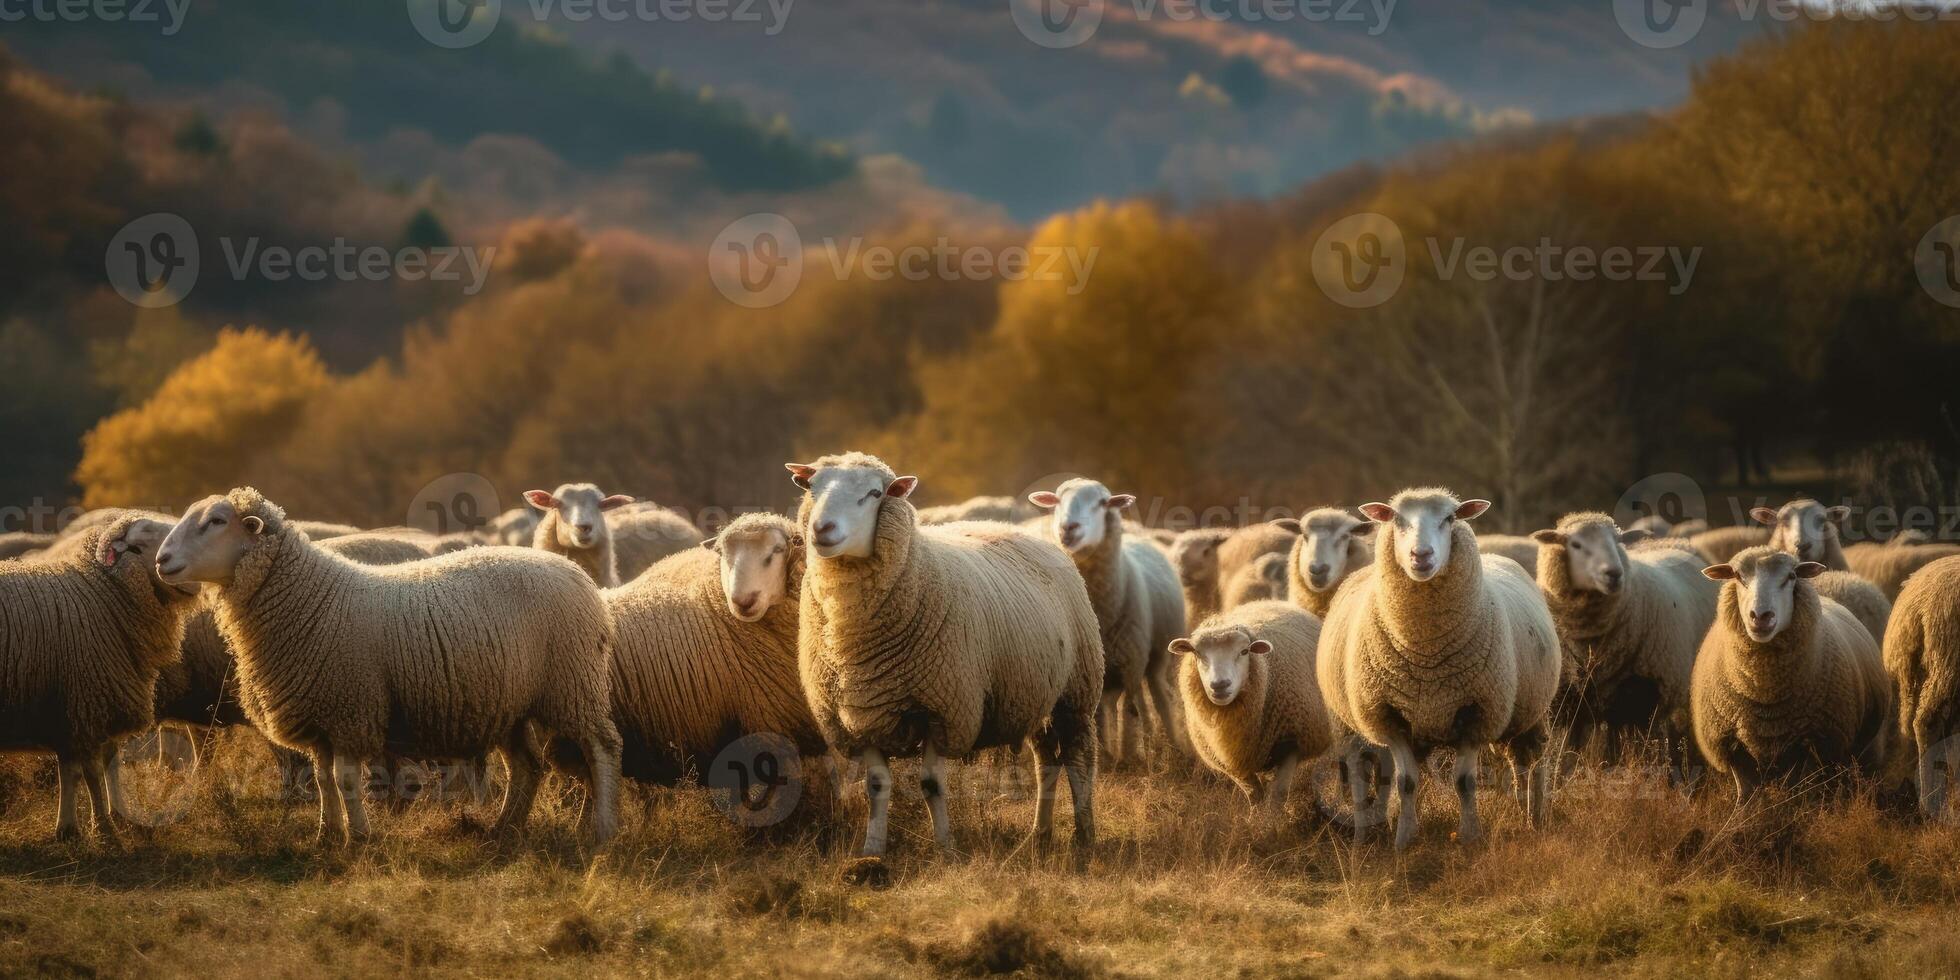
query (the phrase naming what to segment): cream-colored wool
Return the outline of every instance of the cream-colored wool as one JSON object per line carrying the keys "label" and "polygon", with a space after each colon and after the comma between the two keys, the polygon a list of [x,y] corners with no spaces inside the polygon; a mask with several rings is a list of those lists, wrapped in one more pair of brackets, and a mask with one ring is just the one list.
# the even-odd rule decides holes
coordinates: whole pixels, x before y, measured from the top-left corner
{"label": "cream-colored wool", "polygon": [[491,543],[509,546],[527,547],[532,545],[535,529],[542,516],[535,508],[525,505],[506,510],[491,522],[487,530]]}
{"label": "cream-colored wool", "polygon": [[88,531],[106,527],[127,516],[145,517],[166,524],[175,523],[175,516],[162,512],[135,508],[108,507],[86,511],[60,528],[56,535],[63,538],[76,537]]}
{"label": "cream-colored wool", "polygon": [[1288,554],[1265,553],[1259,556],[1249,564],[1241,568],[1222,590],[1221,605],[1225,612],[1250,602],[1284,599],[1287,594],[1287,576]]}
{"label": "cream-colored wool", "polygon": [[[1182,651],[1178,684],[1193,746],[1199,758],[1210,768],[1229,778],[1255,801],[1260,797],[1260,776],[1274,772],[1275,779],[1266,803],[1276,811],[1283,807],[1295,765],[1322,756],[1330,746],[1332,729],[1315,674],[1314,661],[1322,623],[1286,601],[1260,601],[1240,606],[1210,619],[1174,645]],[[1209,692],[1198,661],[1202,649],[1249,658],[1242,685],[1228,704],[1217,704]],[[1251,650],[1255,641],[1265,641],[1272,649],[1262,653]]]}
{"label": "cream-colored wool", "polygon": [[[620,738],[611,721],[608,674],[614,631],[603,602],[579,569],[561,558],[528,549],[486,548],[389,567],[366,567],[333,553],[288,525],[281,510],[250,487],[202,502],[186,514],[165,544],[165,577],[183,576],[187,564],[211,582],[220,630],[233,653],[245,703],[260,731],[276,744],[311,753],[317,772],[333,772],[338,792],[322,792],[321,838],[366,836],[367,827],[358,784],[368,762],[388,751],[419,758],[472,758],[502,748],[511,774],[498,829],[519,829],[531,809],[539,762],[533,724],[579,747],[591,775],[590,830],[598,841],[609,839],[616,826],[616,791]],[[209,566],[210,541],[237,540],[238,551]]]}
{"label": "cream-colored wool", "polygon": [[[1794,556],[1765,546],[1747,549],[1709,571],[1730,570],[1740,578],[1723,582],[1716,620],[1699,650],[1693,678],[1692,705],[1695,736],[1703,758],[1716,770],[1734,776],[1739,798],[1746,801],[1763,781],[1856,767],[1875,774],[1884,761],[1891,729],[1892,687],[1873,637],[1846,608],[1819,596]],[[1771,579],[1791,581],[1792,597],[1789,621],[1767,642],[1757,642],[1745,631],[1739,582],[1754,582],[1760,566]]]}
{"label": "cream-colored wool", "polygon": [[126,515],[82,534],[82,552],[62,561],[0,564],[0,751],[52,752],[58,757],[60,778],[57,837],[77,836],[76,796],[84,783],[91,798],[94,829],[105,837],[115,838],[108,765],[122,739],[153,726],[152,690],[159,670],[177,658],[184,619],[196,599],[191,592],[165,586],[155,576],[151,561],[169,526],[144,518]]}
{"label": "cream-colored wool", "polygon": [[[906,494],[912,488],[875,457],[853,452],[791,467],[805,490],[838,474],[888,490],[870,505],[874,535],[868,557],[823,556],[809,525],[818,509],[815,493],[805,493],[797,523],[811,546],[801,605],[799,662],[804,691],[819,726],[832,748],[867,759],[872,817],[864,851],[881,854],[890,776],[884,758],[925,753],[925,773],[937,772],[937,758],[965,758],[984,748],[1029,743],[1041,771],[1035,835],[1045,838],[1051,831],[1056,782],[1066,768],[1072,792],[1079,861],[1094,842],[1093,789],[1097,751],[1097,712],[1105,673],[1099,626],[1081,576],[1061,548],[1014,527],[985,521],[921,528]],[[922,780],[942,847],[951,845],[944,828],[944,789],[931,774]]]}
{"label": "cream-colored wool", "polygon": [[935,525],[969,521],[994,521],[1013,524],[1017,518],[1016,499],[1008,496],[977,496],[957,504],[942,505],[918,509],[918,520],[921,525]]}
{"label": "cream-colored wool", "polygon": [[773,563],[782,572],[784,593],[756,622],[743,622],[730,613],[717,552],[697,548],[663,560],[625,586],[602,593],[619,634],[612,665],[613,716],[624,743],[621,772],[630,778],[670,785],[692,770],[705,778],[710,762],[733,741],[750,734],[773,733],[793,743],[807,757],[822,756],[826,747],[804,696],[797,665],[800,600],[805,558],[793,524],[778,515],[741,516],[721,530],[717,543],[741,536],[768,534],[779,536],[784,551]]}
{"label": "cream-colored wool", "polygon": [[1529,574],[1535,574],[1538,564],[1540,550],[1538,543],[1528,537],[1505,534],[1478,535],[1477,545],[1481,555],[1500,555],[1516,562]]}
{"label": "cream-colored wool", "polygon": [[1692,539],[1694,536],[1710,530],[1707,520],[1703,518],[1693,518],[1673,524],[1670,529],[1667,536],[1671,538]]}
{"label": "cream-colored wool", "polygon": [[1298,534],[1287,562],[1287,600],[1323,620],[1339,587],[1355,573],[1373,565],[1374,523],[1358,519],[1343,509],[1321,508],[1309,512],[1297,522]]}
{"label": "cream-colored wool", "polygon": [[1770,537],[1769,528],[1752,525],[1738,525],[1711,529],[1693,535],[1688,539],[1710,564],[1725,563],[1742,550],[1767,544]]}
{"label": "cream-colored wool", "polygon": [[[1521,782],[1529,774],[1527,811],[1533,825],[1542,825],[1545,809],[1544,749],[1551,701],[1560,677],[1560,657],[1554,624],[1536,582],[1511,559],[1480,555],[1468,522],[1489,505],[1481,501],[1461,502],[1443,489],[1404,490],[1388,505],[1371,504],[1363,510],[1381,525],[1373,574],[1350,583],[1338,592],[1324,627],[1317,657],[1318,681],[1331,713],[1347,728],[1390,750],[1395,759],[1400,813],[1395,844],[1401,849],[1413,839],[1416,823],[1417,760],[1435,746],[1456,748],[1461,837],[1472,840],[1481,833],[1475,814],[1476,753],[1487,743],[1503,748]],[[1425,582],[1410,578],[1398,557],[1399,535],[1445,534],[1450,553]],[[1432,532],[1403,524],[1412,516],[1444,518]]]}
{"label": "cream-colored wool", "polygon": [[[1581,751],[1597,726],[1607,728],[1607,758],[1616,761],[1622,737],[1653,732],[1684,753],[1692,731],[1690,691],[1695,656],[1715,616],[1719,588],[1701,573],[1704,563],[1694,550],[1674,547],[1658,541],[1642,542],[1643,531],[1620,531],[1604,513],[1576,513],[1564,517],[1554,530],[1538,532],[1539,554],[1535,572],[1560,638],[1564,679],[1558,699],[1560,721],[1571,730],[1567,747]],[[1618,586],[1608,593],[1599,572],[1575,577],[1573,565],[1618,574]]]}
{"label": "cream-colored wool", "polygon": [[333,522],[302,520],[290,521],[291,528],[306,534],[312,541],[321,542],[340,537],[361,533],[362,529],[352,525]]}
{"label": "cream-colored wool", "polygon": [[1814,499],[1801,498],[1790,501],[1775,511],[1761,506],[1750,511],[1752,518],[1771,529],[1769,547],[1795,555],[1799,561],[1816,561],[1833,570],[1849,570],[1841,542],[1841,525],[1850,515],[1849,508],[1841,506],[1829,507]]}
{"label": "cream-colored wool", "polygon": [[[563,484],[553,491],[529,491],[526,496],[544,513],[533,531],[532,547],[571,559],[600,588],[617,587],[621,582],[611,523],[603,512],[631,503],[632,498],[621,495],[604,495],[593,483]],[[580,516],[576,519],[590,524],[590,530],[582,533],[566,515],[567,509],[577,509]],[[581,541],[581,533],[590,535]]]}
{"label": "cream-colored wool", "polygon": [[624,584],[632,581],[656,563],[670,556],[697,548],[705,534],[691,522],[666,508],[645,507],[607,514],[606,520],[612,541],[619,582]]}
{"label": "cream-colored wool", "polygon": [[[1218,546],[1219,610],[1228,610],[1243,602],[1282,598],[1285,594],[1285,567],[1283,559],[1291,552],[1297,533],[1273,523],[1261,523],[1233,530]],[[1277,555],[1283,560],[1277,565],[1261,561],[1267,555]]]}
{"label": "cream-colored wool", "polygon": [[1882,645],[1894,605],[1878,586],[1853,572],[1833,570],[1823,573],[1810,581],[1820,596],[1830,599],[1845,607],[1871,634],[1876,642]]}
{"label": "cream-colored wool", "polygon": [[1187,623],[1199,622],[1217,613],[1220,605],[1220,587],[1218,549],[1233,532],[1226,528],[1203,528],[1179,533],[1170,550],[1170,558],[1179,578],[1185,601]]}
{"label": "cream-colored wool", "polygon": [[1960,556],[1960,545],[1941,543],[1897,546],[1866,543],[1858,543],[1845,548],[1845,557],[1850,570],[1877,585],[1887,598],[1896,602],[1909,578],[1922,568],[1947,557]]}
{"label": "cream-colored wool", "polygon": [[1914,765],[1922,812],[1931,817],[1945,817],[1950,782],[1960,770],[1960,751],[1955,736],[1960,734],[1960,557],[1950,557],[1927,566],[1913,576],[1900,593],[1883,646],[1883,662],[1896,687],[1898,702],[1898,752]]}

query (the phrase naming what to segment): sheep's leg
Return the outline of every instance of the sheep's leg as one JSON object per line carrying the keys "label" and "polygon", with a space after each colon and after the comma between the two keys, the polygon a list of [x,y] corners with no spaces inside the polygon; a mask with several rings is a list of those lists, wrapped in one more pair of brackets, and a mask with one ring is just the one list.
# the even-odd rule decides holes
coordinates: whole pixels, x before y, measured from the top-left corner
{"label": "sheep's leg", "polygon": [[1754,797],[1761,784],[1761,780],[1753,758],[1746,752],[1735,752],[1730,759],[1730,766],[1736,789],[1739,806],[1747,805]]}
{"label": "sheep's leg", "polygon": [[1148,760],[1143,748],[1144,724],[1147,715],[1145,686],[1142,672],[1130,678],[1128,688],[1121,699],[1120,721],[1121,725],[1120,741],[1126,758],[1132,758],[1140,761]]}
{"label": "sheep's leg", "polygon": [[935,841],[941,852],[950,853],[953,849],[946,799],[946,770],[945,761],[934,745],[929,742],[925,745],[923,761],[921,765],[920,788],[930,810]]}
{"label": "sheep's leg", "polygon": [[113,744],[104,747],[101,757],[109,801],[109,814],[112,819],[123,821],[130,821],[130,815],[120,778],[120,753]]}
{"label": "sheep's leg", "polygon": [[1121,689],[1112,689],[1104,691],[1098,711],[1099,730],[1102,734],[1102,742],[1112,764],[1119,765],[1125,761],[1123,752],[1121,716]]}
{"label": "sheep's leg", "polygon": [[97,834],[109,842],[119,841],[119,834],[112,820],[112,801],[108,791],[102,750],[85,754],[81,762],[86,787],[90,798],[92,825]]}
{"label": "sheep's leg", "polygon": [[367,770],[362,761],[342,753],[336,752],[331,756],[331,773],[336,792],[341,798],[346,824],[347,840],[349,844],[364,842],[369,838],[370,830],[365,811],[364,787]]}
{"label": "sheep's leg", "polygon": [[59,777],[58,810],[56,832],[56,840],[67,841],[77,839],[79,835],[76,813],[77,806],[76,801],[83,783],[81,766],[78,761],[66,755],[58,756]]}
{"label": "sheep's leg", "polygon": [[1344,763],[1354,818],[1354,842],[1358,845],[1365,842],[1369,829],[1375,821],[1375,804],[1386,805],[1386,795],[1382,794],[1372,801],[1369,796],[1370,788],[1370,774],[1364,766],[1364,759],[1372,764],[1358,738],[1350,736],[1350,743],[1345,755]]}
{"label": "sheep's leg", "polygon": [[1036,764],[1037,802],[1034,836],[1037,841],[1044,844],[1052,839],[1053,812],[1063,768],[1059,762],[1051,760],[1043,745],[1034,745],[1032,753]]}
{"label": "sheep's leg", "polygon": [[316,838],[318,844],[323,847],[329,847],[345,839],[345,816],[340,792],[328,792],[331,780],[329,775],[333,771],[331,750],[323,747],[313,749],[311,754],[315,785],[318,792],[320,811],[320,820]]}
{"label": "sheep's leg", "polygon": [[1547,820],[1552,759],[1549,751],[1550,735],[1542,723],[1514,737],[1504,745],[1504,753],[1511,767],[1518,772],[1523,791],[1523,802],[1528,825],[1533,828],[1542,828]]}
{"label": "sheep's leg", "polygon": [[1397,800],[1399,808],[1394,846],[1397,851],[1405,850],[1415,836],[1419,813],[1417,794],[1420,773],[1418,760],[1407,737],[1398,733],[1391,736],[1387,747],[1394,761]]}
{"label": "sheep's leg", "polygon": [[1277,766],[1271,783],[1267,788],[1266,809],[1268,817],[1275,822],[1283,822],[1285,815],[1285,807],[1300,759],[1298,752],[1290,752],[1281,759]]}
{"label": "sheep's leg", "polygon": [[1476,795],[1481,749],[1476,744],[1458,745],[1453,783],[1459,799],[1460,819],[1458,838],[1464,844],[1474,843],[1481,838],[1482,830],[1478,816]]}
{"label": "sheep's leg", "polygon": [[512,833],[522,828],[527,821],[533,805],[543,761],[540,752],[529,736],[528,726],[520,725],[507,736],[503,749],[508,776],[506,793],[493,831],[500,835]]}
{"label": "sheep's leg", "polygon": [[1922,813],[1928,818],[1939,819],[1944,816],[1948,788],[1956,758],[1960,756],[1952,747],[1946,747],[1929,725],[1920,724],[1911,727],[1919,750],[1917,762],[1917,782]]}
{"label": "sheep's leg", "polygon": [[888,812],[892,786],[892,777],[888,762],[883,752],[875,748],[866,748],[861,755],[861,761],[866,770],[866,791],[869,807],[866,835],[860,856],[871,857],[882,856],[886,850],[888,833]]}
{"label": "sheep's leg", "polygon": [[623,742],[611,722],[607,721],[600,732],[584,739],[581,744],[585,755],[588,784],[588,829],[595,845],[604,845],[616,834],[618,827],[618,811],[617,798]]}
{"label": "sheep's leg", "polygon": [[1174,705],[1174,694],[1168,669],[1153,671],[1147,679],[1149,692],[1158,722],[1164,736],[1177,751],[1186,756],[1190,756],[1192,751],[1188,738]]}
{"label": "sheep's leg", "polygon": [[1075,825],[1074,840],[1076,847],[1076,862],[1079,867],[1085,866],[1089,851],[1096,839],[1093,804],[1096,763],[1093,739],[1078,739],[1075,745],[1064,746],[1063,758],[1070,786]]}

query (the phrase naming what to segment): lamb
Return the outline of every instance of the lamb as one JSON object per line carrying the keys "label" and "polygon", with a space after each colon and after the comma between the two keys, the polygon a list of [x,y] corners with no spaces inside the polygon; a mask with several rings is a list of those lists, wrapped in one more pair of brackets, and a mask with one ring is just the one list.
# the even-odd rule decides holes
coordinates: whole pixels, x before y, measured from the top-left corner
{"label": "lamb", "polygon": [[628,585],[602,593],[619,634],[611,669],[612,716],[623,740],[622,773],[629,778],[672,785],[691,770],[705,776],[715,757],[737,738],[769,732],[792,742],[804,757],[823,756],[826,746],[804,696],[798,669],[799,612],[805,563],[802,539],[789,519],[758,513],[737,518],[700,547],[662,561]]}
{"label": "lamb", "polygon": [[1878,586],[1887,598],[1896,602],[1909,578],[1922,568],[1944,558],[1960,555],[1960,545],[1945,544],[1893,545],[1858,543],[1845,549],[1845,557],[1850,570]]}
{"label": "lamb", "polygon": [[606,521],[613,544],[619,582],[630,582],[665,557],[695,549],[702,538],[702,532],[692,522],[669,509],[650,505],[642,507],[629,506],[607,515]]}
{"label": "lamb", "polygon": [[1896,685],[1899,751],[1916,766],[1916,779],[1922,813],[1930,817],[1945,817],[1948,787],[1960,762],[1953,735],[1960,734],[1960,557],[1950,557],[1925,567],[1904,586],[1894,607],[1891,628],[1883,640],[1882,663]]}
{"label": "lamb", "polygon": [[918,509],[919,522],[922,526],[981,520],[1014,523],[1017,519],[1015,498],[1008,496],[976,496],[961,503]]}
{"label": "lamb", "polygon": [[1201,761],[1232,780],[1256,805],[1260,799],[1262,774],[1272,773],[1264,798],[1270,817],[1281,815],[1299,762],[1320,757],[1330,747],[1333,729],[1317,683],[1313,661],[1321,632],[1321,621],[1284,601],[1259,601],[1219,614],[1196,628],[1190,636],[1171,640],[1167,649],[1182,656],[1178,682],[1192,743]]}
{"label": "lamb", "polygon": [[1760,545],[1704,570],[1706,577],[1723,583],[1716,620],[1700,648],[1692,680],[1692,708],[1695,737],[1703,756],[1713,768],[1733,776],[1740,804],[1746,804],[1765,780],[1856,768],[1875,773],[1885,759],[1892,722],[1892,685],[1871,635],[1842,605],[1818,595],[1810,581],[1827,570],[1823,564]]}
{"label": "lamb", "polygon": [[1343,509],[1321,508],[1309,512],[1299,520],[1285,519],[1273,522],[1297,536],[1288,560],[1288,600],[1323,620],[1339,587],[1353,573],[1372,565],[1375,523],[1354,518]]}
{"label": "lamb", "polygon": [[1740,525],[1709,530],[1690,536],[1689,541],[1710,564],[1726,563],[1735,555],[1744,549],[1767,544],[1770,536],[1769,529],[1758,526]]}
{"label": "lamb", "polygon": [[1512,559],[1529,573],[1534,573],[1538,566],[1540,550],[1539,543],[1530,537],[1504,534],[1481,534],[1476,537],[1479,554],[1500,555]]}
{"label": "lamb", "polygon": [[1683,778],[1681,761],[1692,732],[1690,689],[1696,653],[1714,619],[1719,588],[1702,574],[1703,560],[1691,549],[1644,542],[1647,531],[1620,528],[1604,513],[1577,513],[1565,516],[1555,528],[1533,533],[1540,550],[1535,572],[1557,630],[1563,656],[1565,678],[1557,699],[1559,720],[1570,729],[1569,748],[1581,752],[1597,727],[1606,728],[1605,761],[1618,762],[1624,734],[1659,733],[1674,762],[1674,776]]}
{"label": "lamb", "polygon": [[1132,494],[1113,494],[1101,482],[1078,478],[1065,481],[1057,490],[1032,492],[1027,499],[1037,507],[1054,511],[1048,537],[1072,557],[1086,587],[1100,627],[1105,672],[1099,726],[1116,762],[1140,756],[1146,689],[1153,703],[1159,727],[1175,746],[1185,744],[1172,705],[1170,640],[1185,633],[1185,611],[1179,580],[1167,557],[1155,544],[1141,537],[1126,538],[1121,511],[1136,502]]}
{"label": "lamb", "polygon": [[1243,567],[1221,588],[1221,608],[1227,611],[1250,602],[1284,599],[1287,594],[1287,568],[1289,554],[1268,552],[1259,555],[1251,562]]}
{"label": "lamb", "polygon": [[804,495],[797,522],[810,543],[800,613],[799,667],[807,700],[830,746],[864,760],[870,811],[863,854],[877,857],[885,852],[891,780],[888,756],[923,752],[921,783],[941,850],[952,847],[945,797],[945,758],[1025,742],[1033,749],[1041,775],[1034,833],[1038,841],[1050,838],[1057,782],[1066,767],[1074,804],[1076,855],[1081,864],[1095,840],[1093,798],[1097,750],[1097,712],[1105,673],[1098,620],[1076,565],[1060,548],[1014,527],[980,521],[921,528],[909,499],[917,478],[897,475],[877,457],[852,453],[787,466]]}
{"label": "lamb", "polygon": [[1239,602],[1283,597],[1285,581],[1284,561],[1278,564],[1260,562],[1265,555],[1278,555],[1283,559],[1291,553],[1296,533],[1276,524],[1261,523],[1233,530],[1217,547],[1218,559],[1219,609],[1228,610]]}
{"label": "lamb", "polygon": [[1361,511],[1382,527],[1373,572],[1339,590],[1325,623],[1315,662],[1322,693],[1333,716],[1347,729],[1388,748],[1395,762],[1399,803],[1396,848],[1407,847],[1417,825],[1418,760],[1434,746],[1452,746],[1456,751],[1455,783],[1461,807],[1459,838],[1469,842],[1480,835],[1475,798],[1479,748],[1488,743],[1504,750],[1526,795],[1527,814],[1534,827],[1545,821],[1547,720],[1561,670],[1556,634],[1549,610],[1534,581],[1513,560],[1480,555],[1469,522],[1489,509],[1488,500],[1461,501],[1441,488],[1403,490],[1389,504],[1369,503]]}
{"label": "lamb", "polygon": [[1751,518],[1772,529],[1768,543],[1771,548],[1793,554],[1800,562],[1814,561],[1824,564],[1829,570],[1849,570],[1841,543],[1841,528],[1852,512],[1847,506],[1827,507],[1813,499],[1800,498],[1784,504],[1780,509],[1758,507],[1751,509]]}
{"label": "lamb", "polygon": [[0,567],[0,750],[53,752],[58,758],[60,781],[56,837],[65,840],[78,836],[76,805],[79,785],[86,784],[95,832],[112,841],[119,836],[111,819],[117,788],[109,780],[110,764],[122,739],[153,727],[152,690],[159,669],[177,658],[185,618],[195,599],[194,593],[163,585],[154,575],[150,558],[170,530],[167,524],[127,514],[108,525],[83,532],[84,552],[62,561],[12,562]]}
{"label": "lamb", "polygon": [[0,535],[0,560],[15,559],[52,546],[59,540],[59,536],[54,534],[39,534],[28,532],[10,532]]}
{"label": "lamb", "polygon": [[539,726],[582,751],[589,792],[589,831],[601,844],[615,833],[620,737],[611,720],[607,671],[615,634],[602,600],[578,568],[560,557],[520,549],[481,549],[390,567],[365,567],[328,551],[288,524],[282,510],[249,487],[201,500],[171,531],[157,557],[157,569],[167,584],[208,583],[254,725],[274,743],[311,754],[317,773],[332,773],[335,792],[321,792],[321,841],[354,840],[369,835],[360,789],[365,763],[388,750],[414,758],[473,758],[501,746],[511,777],[497,827],[506,832],[520,829],[532,805],[541,753],[533,726]]}
{"label": "lamb", "polygon": [[562,484],[554,491],[526,490],[525,499],[544,514],[533,533],[532,547],[570,558],[601,588],[618,587],[620,581],[612,531],[604,513],[634,502],[634,498],[621,494],[606,495],[591,483]]}
{"label": "lamb", "polygon": [[1204,528],[1185,531],[1178,535],[1169,552],[1172,563],[1179,577],[1185,600],[1187,623],[1199,622],[1218,612],[1220,601],[1218,549],[1233,532],[1228,528]]}

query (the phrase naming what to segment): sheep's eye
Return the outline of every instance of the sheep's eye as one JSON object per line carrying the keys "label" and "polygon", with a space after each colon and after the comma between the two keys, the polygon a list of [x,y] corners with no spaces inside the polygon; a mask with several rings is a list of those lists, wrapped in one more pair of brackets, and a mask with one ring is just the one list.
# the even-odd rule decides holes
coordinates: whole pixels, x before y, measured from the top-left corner
{"label": "sheep's eye", "polygon": [[222,517],[210,517],[207,522],[207,527],[217,527],[224,526],[228,521]]}
{"label": "sheep's eye", "polygon": [[131,554],[142,554],[144,548],[139,544],[132,543],[127,545],[126,546],[126,551]]}
{"label": "sheep's eye", "polygon": [[878,489],[873,489],[868,492],[865,498],[867,500],[876,499],[882,496],[883,492]]}
{"label": "sheep's eye", "polygon": [[773,553],[765,557],[764,564],[766,568],[772,566],[777,556]]}
{"label": "sheep's eye", "polygon": [[1445,525],[1451,524],[1458,518],[1453,514],[1449,514],[1443,516],[1441,523]]}

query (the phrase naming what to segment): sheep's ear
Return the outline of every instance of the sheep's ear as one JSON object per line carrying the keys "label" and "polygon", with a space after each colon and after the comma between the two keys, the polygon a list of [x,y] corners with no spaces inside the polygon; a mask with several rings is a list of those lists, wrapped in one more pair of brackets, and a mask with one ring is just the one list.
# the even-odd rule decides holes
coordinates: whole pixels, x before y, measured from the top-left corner
{"label": "sheep's ear", "polygon": [[1708,566],[1702,570],[1702,574],[1708,579],[1718,581],[1736,579],[1739,575],[1733,565],[1724,563]]}
{"label": "sheep's ear", "polygon": [[265,526],[265,522],[262,518],[255,515],[248,515],[242,519],[241,524],[248,533],[255,535],[261,534],[264,530]]}
{"label": "sheep's ear", "polygon": [[603,511],[611,510],[635,502],[635,498],[629,495],[619,494],[613,494],[602,499],[599,504],[599,508]]}
{"label": "sheep's ear", "polygon": [[1195,646],[1189,638],[1182,637],[1171,640],[1167,649],[1174,654],[1191,654],[1196,652]]}
{"label": "sheep's ear", "polygon": [[1621,531],[1618,537],[1620,542],[1623,546],[1630,546],[1653,537],[1653,532],[1645,528],[1635,528]]}
{"label": "sheep's ear", "polygon": [[113,567],[123,551],[123,542],[119,539],[111,538],[105,535],[98,544],[97,559],[103,567]]}
{"label": "sheep's ear", "polygon": [[1134,504],[1136,500],[1135,494],[1113,494],[1108,500],[1106,505],[1109,509],[1120,510]]}
{"label": "sheep's ear", "polygon": [[1767,507],[1755,507],[1750,512],[1751,518],[1761,524],[1773,526],[1777,523],[1777,511]]}
{"label": "sheep's ear", "polygon": [[1292,518],[1280,518],[1269,522],[1274,526],[1293,534],[1297,535],[1303,533],[1303,528],[1299,520]]}
{"label": "sheep's ear", "polygon": [[718,538],[712,537],[700,541],[700,547],[707,550],[717,552],[719,551],[718,544]]}
{"label": "sheep's ear", "polygon": [[1455,512],[1455,516],[1460,520],[1468,521],[1473,520],[1485,513],[1492,505],[1491,501],[1482,499],[1473,499],[1461,503]]}
{"label": "sheep's ear", "polygon": [[1832,506],[1825,511],[1825,515],[1830,522],[1842,526],[1851,515],[1851,509],[1847,506]]}
{"label": "sheep's ear", "polygon": [[1395,519],[1396,514],[1392,507],[1384,503],[1374,502],[1361,505],[1359,509],[1369,520],[1378,523],[1389,523]]}
{"label": "sheep's ear", "polygon": [[530,505],[540,510],[553,510],[559,505],[551,492],[540,490],[529,490],[524,493],[524,497]]}
{"label": "sheep's ear", "polygon": [[810,483],[816,471],[814,466],[796,463],[784,463],[785,468],[792,474],[792,482],[800,488],[806,490],[810,489]]}
{"label": "sheep's ear", "polygon": [[918,480],[917,476],[899,476],[891,482],[886,489],[886,496],[898,499],[904,499],[908,497],[915,491]]}
{"label": "sheep's ear", "polygon": [[1554,529],[1542,529],[1532,533],[1530,536],[1533,540],[1542,545],[1563,545],[1567,536]]}
{"label": "sheep's ear", "polygon": [[1249,645],[1248,649],[1252,654],[1259,655],[1269,654],[1272,650],[1272,646],[1269,642],[1262,639],[1256,639]]}
{"label": "sheep's ear", "polygon": [[1045,509],[1051,509],[1058,506],[1060,498],[1056,493],[1049,491],[1036,491],[1029,494],[1027,498],[1032,504]]}
{"label": "sheep's ear", "polygon": [[1818,562],[1806,561],[1798,564],[1795,568],[1795,574],[1800,578],[1808,579],[1817,577],[1827,571],[1827,566]]}

